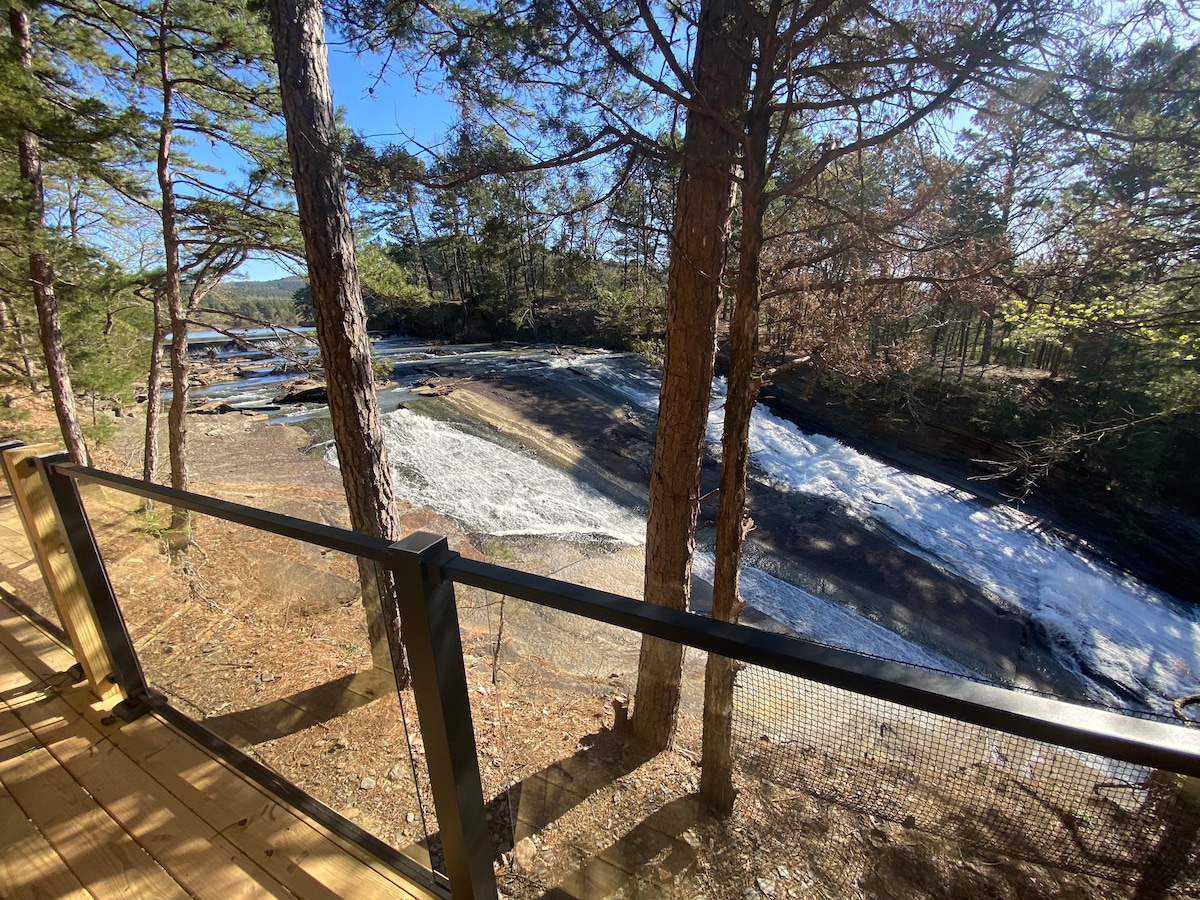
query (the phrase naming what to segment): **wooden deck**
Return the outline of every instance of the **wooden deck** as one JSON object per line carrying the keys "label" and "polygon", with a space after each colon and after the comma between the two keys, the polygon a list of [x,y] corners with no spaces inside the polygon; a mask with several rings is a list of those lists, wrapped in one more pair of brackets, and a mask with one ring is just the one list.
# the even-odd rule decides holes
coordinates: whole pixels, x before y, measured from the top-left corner
{"label": "wooden deck", "polygon": [[69,651],[0,600],[0,898],[208,898],[228,900],[257,897],[316,898],[430,898],[434,897],[248,780],[153,714],[126,724],[65,672],[75,661]]}

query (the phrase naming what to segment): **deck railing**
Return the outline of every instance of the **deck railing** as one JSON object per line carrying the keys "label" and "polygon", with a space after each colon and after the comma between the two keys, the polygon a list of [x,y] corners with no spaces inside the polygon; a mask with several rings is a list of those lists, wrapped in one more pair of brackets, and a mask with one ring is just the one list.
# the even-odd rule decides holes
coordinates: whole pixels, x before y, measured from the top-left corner
{"label": "deck railing", "polygon": [[[1169,772],[1175,812],[1164,816],[1160,796],[1155,801],[1155,826],[1137,824],[1145,849],[1133,854],[1131,866],[1146,868],[1153,860],[1158,879],[1196,886],[1197,866],[1194,844],[1200,813],[1193,801],[1192,778],[1200,778],[1200,734],[1184,726],[1048,698],[822,646],[802,640],[640,602],[630,598],[459,556],[439,534],[417,533],[395,543],[219,499],[171,489],[71,463],[64,454],[33,455],[10,444],[5,452],[9,476],[37,467],[73,570],[57,577],[86,601],[60,613],[71,636],[82,664],[100,696],[114,683],[123,698],[118,711],[130,717],[166,703],[148,686],[80,496],[79,485],[89,483],[370,560],[394,573],[397,594],[449,889],[455,897],[496,897],[497,890],[460,632],[455,585],[470,586],[742,661],[750,671],[802,679],[804,684],[898,706],[930,717],[1113,761],[1144,774],[1147,792]],[[793,774],[810,771],[783,756]],[[753,753],[765,768],[771,753]],[[826,727],[837,716],[821,712]],[[8,454],[24,455],[19,465]],[[81,627],[69,620],[90,619]]]}

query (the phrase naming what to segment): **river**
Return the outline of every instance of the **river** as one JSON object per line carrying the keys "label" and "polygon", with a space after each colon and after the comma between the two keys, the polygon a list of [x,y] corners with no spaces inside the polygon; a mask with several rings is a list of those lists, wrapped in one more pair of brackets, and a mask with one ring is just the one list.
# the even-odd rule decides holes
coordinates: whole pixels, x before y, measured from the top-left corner
{"label": "river", "polygon": [[[942,571],[977,586],[1003,610],[1009,612],[1064,670],[1081,680],[1090,699],[1105,704],[1168,714],[1173,699],[1200,691],[1200,619],[1194,607],[1150,587],[1044,532],[1036,520],[1009,506],[986,504],[959,489],[894,468],[829,437],[804,433],[760,406],[754,413],[751,434],[754,478],[781,494],[821,501]],[[491,535],[542,535],[631,545],[644,541],[645,511],[625,494],[607,497],[596,484],[544,459],[485,424],[431,402],[413,385],[433,375],[457,378],[517,377],[535,386],[565,379],[581,383],[627,417],[653,422],[658,392],[657,373],[631,354],[526,346],[432,346],[391,338],[376,344],[376,356],[393,362],[398,387],[379,392],[388,443],[400,497],[458,520],[466,530]],[[814,641],[965,675],[973,670],[940,651],[860,615],[834,598],[806,590],[787,574],[787,565],[768,571],[750,565],[743,572],[743,592],[748,604]],[[283,378],[269,375],[264,361],[260,375],[204,389],[204,396],[251,408],[265,405]],[[278,421],[319,421],[323,407],[307,406],[271,410]],[[724,385],[716,381],[709,419],[709,441],[719,441]],[[695,565],[698,576],[711,579],[712,556],[702,550]]]}

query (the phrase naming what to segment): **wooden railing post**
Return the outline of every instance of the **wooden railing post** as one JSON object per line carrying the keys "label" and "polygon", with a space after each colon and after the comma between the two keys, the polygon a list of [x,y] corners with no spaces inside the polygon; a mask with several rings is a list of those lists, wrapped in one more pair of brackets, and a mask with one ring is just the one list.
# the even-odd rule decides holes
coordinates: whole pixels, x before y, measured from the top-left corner
{"label": "wooden railing post", "polygon": [[143,673],[81,499],[78,485],[74,479],[55,470],[56,464],[71,464],[68,454],[61,452],[38,455],[33,459],[47,489],[65,548],[87,600],[87,605],[112,665],[111,676],[124,698],[113,711],[129,721],[145,713],[154,699],[147,687]]}
{"label": "wooden railing post", "polygon": [[111,654],[104,640],[83,580],[69,553],[55,513],[49,489],[35,463],[36,456],[57,449],[49,443],[5,448],[0,455],[12,495],[48,592],[56,608],[60,621],[70,640],[74,653],[92,692],[98,699],[106,699],[121,690],[113,677],[115,668]]}

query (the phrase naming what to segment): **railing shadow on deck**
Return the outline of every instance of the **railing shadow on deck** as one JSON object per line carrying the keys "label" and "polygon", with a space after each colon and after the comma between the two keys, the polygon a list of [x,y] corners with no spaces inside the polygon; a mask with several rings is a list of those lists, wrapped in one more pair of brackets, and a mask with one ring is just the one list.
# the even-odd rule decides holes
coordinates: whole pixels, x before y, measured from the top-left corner
{"label": "railing shadow on deck", "polygon": [[[1200,735],[1182,726],[1051,699],[817,645],[805,641],[650,605],[622,596],[460,557],[441,536],[420,532],[394,544],[355,533],[192,493],[185,493],[71,463],[62,453],[34,458],[84,602],[76,604],[100,636],[99,647],[76,647],[83,665],[115,683],[124,699],[117,709],[131,718],[146,710],[169,708],[147,685],[80,498],[79,484],[90,483],[370,560],[393,572],[408,654],[445,867],[445,882],[426,872],[430,884],[448,886],[454,897],[495,897],[494,848],[488,829],[454,589],[456,584],[478,588],[738,660],[748,665],[799,680],[804,690],[864,698],[886,710],[904,709],[918,725],[890,726],[883,711],[874,744],[884,760],[891,745],[904,744],[902,755],[920,753],[922,736],[905,742],[908,728],[936,728],[940,720],[986,730],[979,742],[1000,759],[1008,759],[988,733],[1074,754],[1096,755],[1169,785],[1164,802],[1179,815],[1151,820],[1124,870],[1103,873],[1140,886],[1139,897],[1159,896],[1168,886],[1145,875],[1150,865],[1195,887],[1199,875],[1195,849],[1197,806],[1192,779],[1200,778]],[[788,759],[797,776],[816,778],[836,769],[863,777],[865,771],[838,754],[835,737],[817,735],[799,762]],[[607,852],[599,852],[555,891],[586,890],[601,861],[646,842],[640,833],[621,837]],[[241,736],[250,742],[289,732],[310,700],[330,688],[321,687],[311,697],[268,704],[276,712],[269,733]],[[690,813],[672,800],[642,826],[648,835],[680,831]],[[235,736],[244,730],[241,713],[211,723]],[[532,777],[511,791],[526,804],[542,782]],[[767,742],[746,757],[765,759],[786,741]],[[1069,824],[1082,821],[1077,810],[1062,808],[1055,814]],[[530,827],[556,811],[549,806],[524,824]],[[943,760],[976,767],[981,763],[950,755]],[[1027,754],[1026,767],[1033,773],[1037,752]],[[348,832],[370,847],[370,839],[350,828]],[[332,694],[318,698],[336,708]]]}

